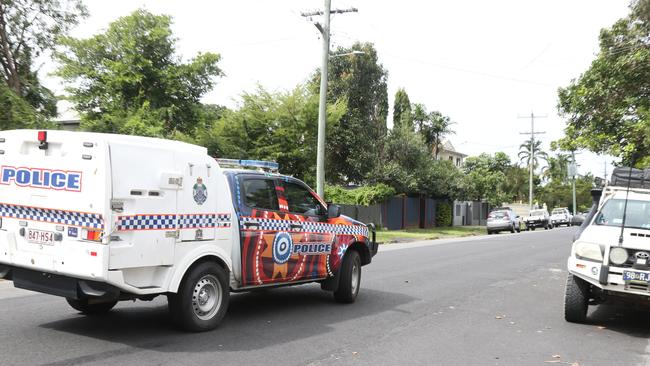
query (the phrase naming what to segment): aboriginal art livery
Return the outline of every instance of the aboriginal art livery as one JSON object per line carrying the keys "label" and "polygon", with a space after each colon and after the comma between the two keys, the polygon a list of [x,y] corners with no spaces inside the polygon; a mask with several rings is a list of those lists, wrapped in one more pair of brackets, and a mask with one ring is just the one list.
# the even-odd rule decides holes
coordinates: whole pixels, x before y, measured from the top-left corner
{"label": "aboriginal art livery", "polygon": [[[242,177],[231,175],[230,179],[232,183],[234,194],[233,198],[240,214],[239,221],[241,239],[242,281],[244,287],[307,280],[322,279],[334,275],[340,267],[347,248],[355,242],[369,245],[369,230],[367,226],[348,217],[344,216],[329,218],[317,215],[308,215],[289,212],[289,199],[285,194],[284,184],[289,182],[288,178],[278,179],[267,178],[274,182],[278,203],[277,210],[269,210],[247,207],[242,192],[241,183]],[[316,194],[309,190],[315,201],[325,206]],[[290,180],[294,184],[303,184],[296,180]]]}

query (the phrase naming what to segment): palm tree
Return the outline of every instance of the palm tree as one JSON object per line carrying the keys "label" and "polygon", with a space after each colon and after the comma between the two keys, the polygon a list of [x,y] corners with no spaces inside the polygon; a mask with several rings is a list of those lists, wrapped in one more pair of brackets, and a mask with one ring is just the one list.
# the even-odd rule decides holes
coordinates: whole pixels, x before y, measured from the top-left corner
{"label": "palm tree", "polygon": [[568,181],[568,167],[571,161],[570,155],[561,153],[554,157],[547,157],[547,166],[542,169],[542,175],[546,181],[558,181],[564,183]]}
{"label": "palm tree", "polygon": [[524,143],[520,145],[520,150],[518,156],[523,163],[530,168],[532,162],[533,172],[539,167],[539,160],[548,161],[548,154],[541,149],[541,140],[535,140],[533,145],[531,139],[527,139]]}

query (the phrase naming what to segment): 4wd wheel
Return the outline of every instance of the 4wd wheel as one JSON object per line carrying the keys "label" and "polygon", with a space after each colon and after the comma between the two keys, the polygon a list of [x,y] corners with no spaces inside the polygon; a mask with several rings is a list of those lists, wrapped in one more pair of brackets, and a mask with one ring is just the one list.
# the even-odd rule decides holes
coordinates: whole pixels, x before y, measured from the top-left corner
{"label": "4wd wheel", "polygon": [[212,262],[204,262],[191,269],[185,276],[177,293],[168,295],[168,304],[172,321],[177,326],[187,331],[198,332],[211,330],[217,327],[224,317],[228,307],[230,294],[228,274],[221,266]]}
{"label": "4wd wheel", "polygon": [[569,274],[567,279],[565,292],[564,305],[564,310],[565,320],[569,322],[580,323],[585,322],[587,313],[589,296],[589,285],[583,280],[570,274]]}
{"label": "4wd wheel", "polygon": [[117,301],[104,302],[98,303],[89,303],[88,299],[79,300],[70,298],[66,298],[66,300],[71,307],[76,310],[86,315],[97,315],[104,314],[110,311],[117,303]]}
{"label": "4wd wheel", "polygon": [[354,302],[358,294],[361,280],[361,259],[357,251],[352,250],[347,253],[344,258],[340,269],[339,276],[340,276],[338,289],[334,293],[334,297],[337,302],[346,303],[350,303]]}

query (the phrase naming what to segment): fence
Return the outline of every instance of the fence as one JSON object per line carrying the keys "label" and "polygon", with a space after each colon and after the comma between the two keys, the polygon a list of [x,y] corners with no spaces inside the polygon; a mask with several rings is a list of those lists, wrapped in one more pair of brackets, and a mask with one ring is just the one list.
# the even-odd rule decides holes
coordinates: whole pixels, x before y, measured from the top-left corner
{"label": "fence", "polygon": [[381,227],[392,230],[396,230],[408,228],[426,228],[435,226],[436,222],[436,211],[437,201],[429,198],[411,197],[394,197],[382,203],[370,206],[350,205],[341,205],[342,213],[346,215],[362,222],[368,223],[372,222]]}

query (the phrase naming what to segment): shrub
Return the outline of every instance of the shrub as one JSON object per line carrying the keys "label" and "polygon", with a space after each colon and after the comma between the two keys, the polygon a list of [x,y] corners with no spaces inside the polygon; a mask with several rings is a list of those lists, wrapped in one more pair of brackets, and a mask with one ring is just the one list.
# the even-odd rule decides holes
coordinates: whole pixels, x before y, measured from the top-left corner
{"label": "shrub", "polygon": [[451,205],[447,202],[437,202],[436,222],[437,226],[442,227],[447,227],[452,225],[452,210]]}
{"label": "shrub", "polygon": [[325,191],[325,200],[338,204],[357,205],[370,205],[382,202],[395,195],[395,190],[391,187],[381,183],[369,186],[364,186],[353,189],[348,189],[338,186],[326,186]]}

